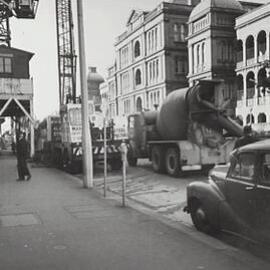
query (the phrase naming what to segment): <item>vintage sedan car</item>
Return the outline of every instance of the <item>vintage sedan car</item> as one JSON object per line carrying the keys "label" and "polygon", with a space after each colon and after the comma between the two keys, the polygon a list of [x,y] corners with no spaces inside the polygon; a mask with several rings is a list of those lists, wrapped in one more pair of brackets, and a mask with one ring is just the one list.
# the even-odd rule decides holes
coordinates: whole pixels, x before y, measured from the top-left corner
{"label": "vintage sedan car", "polygon": [[244,146],[232,152],[231,157],[230,164],[223,166],[217,166],[211,171],[207,182],[193,182],[188,185],[187,190],[187,206],[185,209],[191,216],[193,223],[198,230],[209,233],[221,230],[231,231],[253,239],[263,239],[270,243],[270,140],[264,140]]}

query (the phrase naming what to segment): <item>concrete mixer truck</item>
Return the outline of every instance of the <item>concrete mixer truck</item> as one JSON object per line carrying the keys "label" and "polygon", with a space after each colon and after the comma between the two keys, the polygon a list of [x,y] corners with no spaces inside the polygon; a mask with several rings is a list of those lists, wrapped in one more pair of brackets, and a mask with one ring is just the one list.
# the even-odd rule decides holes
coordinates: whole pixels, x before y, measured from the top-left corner
{"label": "concrete mixer truck", "polygon": [[225,114],[225,110],[220,109],[216,104],[217,92],[220,82],[201,80],[193,87],[176,90],[170,93],[166,98],[158,111],[151,111],[132,114],[128,118],[128,138],[129,140],[127,158],[130,166],[136,166],[138,158],[147,158],[152,161],[152,166],[154,171],[160,173],[166,173],[172,176],[176,176],[185,171],[190,170],[200,170],[207,172],[216,164],[226,164],[229,160],[230,152],[232,151],[235,143],[236,137],[242,136],[242,127]]}

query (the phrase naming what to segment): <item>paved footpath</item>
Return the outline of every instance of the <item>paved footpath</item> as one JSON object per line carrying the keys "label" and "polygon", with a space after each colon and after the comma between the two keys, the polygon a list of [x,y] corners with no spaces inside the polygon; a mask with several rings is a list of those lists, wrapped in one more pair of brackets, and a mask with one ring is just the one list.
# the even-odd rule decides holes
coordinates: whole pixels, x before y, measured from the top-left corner
{"label": "paved footpath", "polygon": [[121,208],[118,202],[103,198],[94,190],[83,189],[81,182],[74,177],[57,170],[39,167],[31,167],[32,179],[28,182],[16,182],[17,175],[15,158],[10,156],[0,156],[0,270],[41,270],[56,270],[60,269],[71,270],[118,270],[147,269],[152,270],[167,269],[171,270],[208,269],[218,270],[237,269],[269,269],[269,265],[262,261],[238,250],[225,245],[218,241],[194,231],[187,233],[180,223],[178,228],[173,228],[150,216],[129,208]]}

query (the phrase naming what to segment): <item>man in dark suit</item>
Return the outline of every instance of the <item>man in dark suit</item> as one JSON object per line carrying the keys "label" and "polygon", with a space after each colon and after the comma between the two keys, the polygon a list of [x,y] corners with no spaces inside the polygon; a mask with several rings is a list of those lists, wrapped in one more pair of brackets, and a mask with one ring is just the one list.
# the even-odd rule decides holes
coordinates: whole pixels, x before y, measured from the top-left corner
{"label": "man in dark suit", "polygon": [[18,142],[17,143],[17,159],[18,177],[17,181],[21,181],[25,180],[25,176],[27,177],[26,180],[30,180],[31,176],[31,175],[28,168],[26,158],[27,160],[28,148],[27,143],[25,138],[26,136],[25,132],[21,133],[20,133]]}
{"label": "man in dark suit", "polygon": [[254,137],[252,133],[252,129],[251,126],[245,126],[243,130],[243,134],[244,134],[242,137],[238,138],[235,144],[234,149],[236,149],[245,145],[256,142],[257,141],[259,141],[255,138]]}

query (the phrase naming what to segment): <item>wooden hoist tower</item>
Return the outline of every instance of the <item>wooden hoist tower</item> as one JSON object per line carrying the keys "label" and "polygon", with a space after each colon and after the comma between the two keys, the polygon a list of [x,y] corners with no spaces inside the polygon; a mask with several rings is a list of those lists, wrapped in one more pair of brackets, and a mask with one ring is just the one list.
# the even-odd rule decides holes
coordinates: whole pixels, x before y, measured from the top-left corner
{"label": "wooden hoist tower", "polygon": [[34,19],[37,11],[39,0],[0,0],[0,126],[3,121],[4,117],[10,117],[14,133],[15,132],[23,130],[29,135],[31,143],[31,157],[34,153],[34,129],[33,106],[33,83],[30,74],[29,63],[33,55],[33,53],[17,48],[13,48],[11,45],[10,18],[13,17],[19,19]]}

